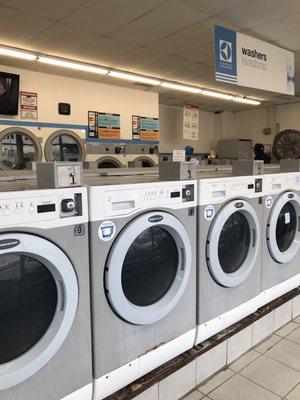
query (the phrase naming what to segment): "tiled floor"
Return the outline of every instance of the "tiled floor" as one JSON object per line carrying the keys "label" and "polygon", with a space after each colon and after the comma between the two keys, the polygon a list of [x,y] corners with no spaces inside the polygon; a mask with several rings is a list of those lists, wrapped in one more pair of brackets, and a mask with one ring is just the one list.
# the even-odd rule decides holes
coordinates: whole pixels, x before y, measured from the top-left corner
{"label": "tiled floor", "polygon": [[183,399],[185,400],[278,400],[282,399],[289,400],[300,400],[300,316],[285,325],[264,341],[246,353],[226,368],[210,379],[190,394]]}

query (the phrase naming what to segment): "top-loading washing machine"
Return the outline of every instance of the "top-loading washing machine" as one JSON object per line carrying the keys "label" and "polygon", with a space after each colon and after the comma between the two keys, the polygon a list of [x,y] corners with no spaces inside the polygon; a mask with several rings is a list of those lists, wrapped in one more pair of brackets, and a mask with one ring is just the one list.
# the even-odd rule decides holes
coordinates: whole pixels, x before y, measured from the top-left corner
{"label": "top-loading washing machine", "polygon": [[122,184],[122,178],[117,182],[116,177],[111,185],[97,186],[88,186],[90,218],[90,239],[92,302],[92,326],[94,369],[94,400],[102,399],[193,346],[195,338],[196,320],[196,260],[194,254],[196,243],[196,181],[164,182],[147,182],[137,183],[136,177],[131,184]]}
{"label": "top-loading washing machine", "polygon": [[261,270],[261,231],[262,209],[262,177],[251,176],[235,177],[231,176],[223,177],[206,178],[198,176],[198,208],[197,213],[198,233],[197,249],[198,253],[197,324],[196,345],[255,311],[259,305]]}
{"label": "top-loading washing machine", "polygon": [[[12,182],[8,184],[2,182],[0,197],[0,358],[0,400],[92,400],[92,365],[90,313],[87,192],[86,188],[31,190],[16,191]],[[34,187],[34,182],[28,182],[28,187]]]}
{"label": "top-loading washing machine", "polygon": [[262,246],[262,264],[261,303],[265,304],[300,285],[300,265],[299,261],[300,249],[300,173],[279,173],[277,174],[267,174],[263,176],[264,182],[263,217],[262,231],[263,235]]}

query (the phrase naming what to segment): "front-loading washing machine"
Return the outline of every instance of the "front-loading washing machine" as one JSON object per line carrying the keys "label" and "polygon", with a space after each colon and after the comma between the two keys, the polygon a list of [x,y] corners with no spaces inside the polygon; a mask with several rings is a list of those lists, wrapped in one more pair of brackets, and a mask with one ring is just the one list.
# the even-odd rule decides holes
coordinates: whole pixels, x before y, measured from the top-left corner
{"label": "front-loading washing machine", "polygon": [[126,155],[128,166],[132,168],[141,168],[154,167],[158,166],[158,146],[149,144],[140,144],[132,144],[126,145]]}
{"label": "front-loading washing machine", "polygon": [[125,151],[125,145],[120,143],[104,143],[86,142],[87,157],[86,158],[87,164],[90,164],[90,168],[98,168],[102,169],[107,168],[123,168],[127,167],[127,163]]}
{"label": "front-loading washing machine", "polygon": [[[90,400],[92,396],[92,363],[89,280],[88,211],[86,188],[31,190],[0,192],[0,366],[0,400]],[[6,190],[14,185],[4,185]],[[33,182],[28,182],[28,186],[34,186]]]}
{"label": "front-loading washing machine", "polygon": [[21,170],[26,169],[27,163],[41,161],[43,157],[42,146],[42,139],[38,128],[33,127],[27,128],[16,126],[2,126],[0,133],[0,170]]}
{"label": "front-loading washing machine", "polygon": [[74,130],[68,129],[59,129],[55,130],[52,128],[42,128],[40,134],[42,138],[42,144],[44,151],[44,157],[45,161],[49,162],[58,161],[79,161],[84,162],[86,159],[86,150],[85,137],[86,133],[85,129],[78,129]]}
{"label": "front-loading washing machine", "polygon": [[262,264],[261,303],[265,304],[300,285],[300,266],[299,262],[300,248],[300,173],[280,173],[264,175],[264,189],[265,195],[263,201],[263,219],[262,230],[263,234],[262,247]]}
{"label": "front-loading washing machine", "polygon": [[261,270],[261,238],[262,202],[262,177],[249,176],[237,177],[227,177],[203,178],[198,180],[198,208],[197,212],[198,230],[197,252],[198,252],[197,324],[196,345],[255,311],[259,305]]}
{"label": "front-loading washing machine", "polygon": [[94,369],[94,400],[102,399],[193,346],[195,338],[196,320],[196,260],[194,254],[196,243],[196,181],[166,182],[149,182],[125,184],[116,184],[116,178],[113,184],[101,186],[88,186],[90,218],[90,243],[92,299],[92,326]]}

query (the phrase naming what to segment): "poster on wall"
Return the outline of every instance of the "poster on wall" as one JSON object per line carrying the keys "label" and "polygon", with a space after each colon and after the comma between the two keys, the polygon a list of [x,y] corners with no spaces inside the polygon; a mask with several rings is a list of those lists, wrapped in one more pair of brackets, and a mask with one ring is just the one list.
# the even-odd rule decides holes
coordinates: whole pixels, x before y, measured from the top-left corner
{"label": "poster on wall", "polygon": [[215,25],[215,76],[217,81],[228,83],[275,92],[293,95],[295,94],[294,81],[294,53],[274,45],[238,32]]}
{"label": "poster on wall", "polygon": [[99,112],[98,115],[98,138],[109,138],[113,139],[116,138],[120,138],[120,114],[116,114]]}
{"label": "poster on wall", "polygon": [[183,139],[192,140],[198,140],[199,132],[199,108],[197,105],[187,104],[183,106]]}
{"label": "poster on wall", "polygon": [[38,119],[38,114],[37,97],[37,93],[22,91],[20,93],[21,113],[21,118],[24,119]]}
{"label": "poster on wall", "polygon": [[158,118],[145,117],[139,116],[132,116],[132,139],[137,140],[144,140],[157,141],[159,137],[159,125]]}
{"label": "poster on wall", "polygon": [[98,112],[94,111],[88,111],[88,137],[91,138],[97,138],[98,136],[98,129],[97,125],[98,117]]}

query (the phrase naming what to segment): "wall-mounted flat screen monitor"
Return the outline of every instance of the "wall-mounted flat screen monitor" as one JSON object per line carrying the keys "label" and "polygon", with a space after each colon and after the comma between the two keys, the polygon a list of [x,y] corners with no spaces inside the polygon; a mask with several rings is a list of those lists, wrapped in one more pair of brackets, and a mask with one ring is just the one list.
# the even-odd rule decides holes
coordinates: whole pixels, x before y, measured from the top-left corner
{"label": "wall-mounted flat screen monitor", "polygon": [[18,113],[19,90],[19,86],[20,76],[19,75],[2,72],[0,72],[0,114],[5,115],[17,115]]}

